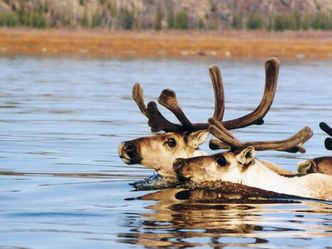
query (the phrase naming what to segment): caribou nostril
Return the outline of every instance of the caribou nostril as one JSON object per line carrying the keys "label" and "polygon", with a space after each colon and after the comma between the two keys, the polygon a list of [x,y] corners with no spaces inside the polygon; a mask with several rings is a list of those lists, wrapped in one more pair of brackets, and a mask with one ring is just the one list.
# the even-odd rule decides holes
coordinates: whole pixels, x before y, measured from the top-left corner
{"label": "caribou nostril", "polygon": [[131,155],[135,153],[136,152],[136,148],[135,144],[131,143],[125,143],[124,147],[124,151],[129,155]]}
{"label": "caribou nostril", "polygon": [[174,162],[173,163],[173,169],[176,171],[180,170],[180,169],[185,163],[185,159],[179,158],[177,160],[176,158]]}

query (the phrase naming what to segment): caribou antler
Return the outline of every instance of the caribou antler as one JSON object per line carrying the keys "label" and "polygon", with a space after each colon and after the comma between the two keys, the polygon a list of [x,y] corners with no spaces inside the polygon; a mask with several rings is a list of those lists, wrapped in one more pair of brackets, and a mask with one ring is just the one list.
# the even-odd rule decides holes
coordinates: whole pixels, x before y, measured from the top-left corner
{"label": "caribou antler", "polygon": [[[193,124],[186,116],[182,110],[176,97],[176,93],[170,89],[166,89],[161,92],[161,94],[158,99],[158,102],[163,106],[169,110],[175,115],[182,125],[183,130],[188,131],[194,131],[199,130],[208,129],[208,123],[197,123]],[[223,83],[220,71],[216,65],[213,65],[209,68],[209,72],[211,79],[214,91],[215,105],[213,117],[219,120],[221,120],[223,116],[224,112],[224,94]]]}
{"label": "caribou antler", "polygon": [[148,123],[151,128],[152,132],[157,132],[161,130],[163,130],[167,132],[170,131],[177,131],[181,129],[181,126],[173,123],[169,121],[160,113],[158,108],[155,102],[152,101],[148,103],[148,106],[145,105],[144,100],[143,90],[138,82],[133,86],[132,97],[138,106],[140,110],[148,119]]}
{"label": "caribou antler", "polygon": [[324,142],[325,146],[327,150],[332,150],[332,128],[324,122],[321,122],[319,125],[322,130],[330,136],[331,137],[326,138]]}
{"label": "caribou antler", "polygon": [[273,150],[290,152],[294,153],[298,152],[305,153],[305,149],[303,145],[306,141],[312,137],[313,133],[309,127],[305,127],[301,130],[292,136],[285,140],[269,141],[242,142],[235,138],[225,127],[222,123],[212,118],[208,120],[211,125],[209,129],[210,133],[212,134],[222,142],[220,143],[215,140],[210,141],[210,149],[222,148],[233,149],[233,150],[247,148],[245,147],[253,146],[257,150]]}
{"label": "caribou antler", "polygon": [[[155,102],[150,102],[146,108],[143,98],[143,90],[137,82],[133,88],[133,98],[141,111],[149,120],[149,125],[153,132],[164,131],[192,131],[208,129],[209,125],[208,123],[192,123],[186,116],[182,110],[176,97],[176,93],[169,89],[162,90],[160,97],[158,98],[158,102],[173,113],[181,123],[181,125],[175,124],[167,120],[159,111]],[[272,104],[276,89],[280,62],[275,58],[270,58],[265,64],[266,77],[264,94],[258,107],[252,112],[242,117],[224,122],[224,126],[228,129],[233,129],[240,128],[254,124],[263,124],[263,117],[266,115]],[[209,69],[209,72],[213,86],[215,103],[213,118],[217,120],[222,120],[224,112],[224,93],[222,77],[219,69],[216,65],[212,65]]]}
{"label": "caribou antler", "polygon": [[279,71],[279,67],[280,63],[277,58],[272,57],[265,62],[265,87],[263,96],[260,103],[256,109],[252,112],[244,116],[234,120],[224,121],[223,124],[227,129],[233,129],[240,128],[248,126],[252,124],[264,124],[263,118],[267,113],[272,105],[276,90],[277,83]]}
{"label": "caribou antler", "polygon": [[[176,93],[170,89],[166,89],[162,91],[160,96],[157,101],[163,106],[172,112],[177,118],[180,121],[181,125],[175,124],[167,120],[159,111],[155,102],[149,102],[147,108],[144,103],[143,91],[139,83],[136,83],[133,88],[132,96],[134,100],[138,106],[140,110],[149,120],[148,124],[153,132],[157,132],[162,130],[167,132],[170,131],[194,131],[199,130],[208,129],[208,123],[197,123],[193,124],[186,116],[182,110],[176,97]],[[222,79],[220,71],[218,67],[214,65],[209,68],[209,71],[213,86],[215,99],[215,108],[213,116],[215,118],[220,119],[223,117],[224,109],[224,92]]]}

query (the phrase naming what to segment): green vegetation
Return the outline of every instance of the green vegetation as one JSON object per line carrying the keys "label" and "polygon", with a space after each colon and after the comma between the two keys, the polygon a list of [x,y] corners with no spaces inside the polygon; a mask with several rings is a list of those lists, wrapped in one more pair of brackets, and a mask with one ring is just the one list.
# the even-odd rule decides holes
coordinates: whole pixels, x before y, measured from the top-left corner
{"label": "green vegetation", "polygon": [[161,6],[159,5],[156,12],[154,23],[154,29],[159,30],[163,29],[162,28],[163,14],[161,8]]}
{"label": "green vegetation", "polygon": [[[265,22],[265,17],[261,14],[258,12],[252,12],[251,14],[250,12],[246,21],[246,25],[247,29],[251,30],[258,29],[264,29],[266,27]],[[241,22],[241,20],[238,21]]]}
{"label": "green vegetation", "polygon": [[173,2],[169,2],[167,5],[167,17],[168,29],[173,29],[174,27],[174,15],[175,17],[174,11],[174,7],[172,3]]}
{"label": "green vegetation", "polygon": [[187,12],[183,10],[180,11],[180,12],[176,14],[174,21],[174,28],[177,29],[181,29],[183,30],[188,29],[188,19]]}
{"label": "green vegetation", "polygon": [[231,23],[231,29],[233,29],[238,30],[243,29],[244,25],[243,24],[244,21],[242,19],[239,15],[234,15]]}
{"label": "green vegetation", "polygon": [[48,6],[47,3],[42,3],[36,4],[34,9],[30,10],[27,10],[24,5],[24,1],[20,0],[19,3],[18,9],[14,12],[9,13],[1,12],[0,13],[0,26],[5,26],[9,27],[22,26],[39,28],[43,28],[47,27],[46,14],[48,10]]}
{"label": "green vegetation", "polygon": [[275,12],[271,15],[257,11],[237,12],[233,13],[224,11],[217,0],[211,0],[205,13],[196,16],[190,9],[184,8],[172,1],[160,1],[153,5],[138,8],[133,4],[118,4],[114,1],[110,0],[100,0],[96,1],[84,0],[74,0],[76,3],[75,11],[71,8],[56,5],[53,1],[41,0],[28,1],[20,0],[2,0],[2,4],[7,4],[7,8],[0,11],[0,26],[9,27],[29,27],[38,28],[61,27],[75,27],[92,28],[99,27],[117,30],[147,29],[164,30],[170,30],[174,29],[183,30],[191,29],[204,30],[232,29],[239,30],[269,30],[273,31],[296,30],[332,30],[332,13],[322,8],[319,8],[311,12]]}

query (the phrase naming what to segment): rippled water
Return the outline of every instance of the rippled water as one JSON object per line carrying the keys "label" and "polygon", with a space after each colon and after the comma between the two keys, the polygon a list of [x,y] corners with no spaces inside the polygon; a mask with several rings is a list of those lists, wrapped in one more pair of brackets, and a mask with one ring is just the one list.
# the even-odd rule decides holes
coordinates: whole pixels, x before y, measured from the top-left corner
{"label": "rippled water", "polygon": [[[264,70],[262,61],[168,60],[84,60],[60,58],[0,58],[0,248],[112,248],[165,246],[170,247],[261,248],[332,248],[332,205],[326,202],[304,201],[286,204],[250,204],[204,203],[175,199],[178,190],[146,191],[133,191],[128,184],[151,175],[152,171],[139,166],[127,166],[117,156],[117,145],[122,141],[150,134],[145,117],[140,113],[131,98],[131,87],[136,80],[142,83],[147,100],[154,100],[164,88],[174,88],[186,113],[195,121],[204,121],[212,115],[213,95],[207,69],[212,62],[222,67],[226,94],[226,107],[225,120],[249,113],[260,100],[264,84]],[[332,122],[332,90],[331,86],[332,62],[282,62],[275,101],[262,127],[254,126],[233,132],[243,140],[278,139],[287,137],[305,125],[311,126],[316,135],[306,144],[307,154],[289,154],[278,152],[261,152],[260,157],[281,164],[292,171],[299,159],[330,154],[323,147],[324,136],[317,126],[320,121]]]}

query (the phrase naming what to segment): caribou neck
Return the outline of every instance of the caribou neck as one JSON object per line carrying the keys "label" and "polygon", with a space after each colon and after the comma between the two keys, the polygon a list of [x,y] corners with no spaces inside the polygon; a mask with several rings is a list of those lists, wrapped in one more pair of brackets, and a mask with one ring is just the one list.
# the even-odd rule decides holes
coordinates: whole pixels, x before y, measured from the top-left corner
{"label": "caribou neck", "polygon": [[[263,165],[259,160],[255,160],[255,164],[248,167],[239,180],[239,183],[246,185],[263,189],[276,192],[305,197],[312,198],[319,198],[322,193],[332,189],[332,179],[325,175],[319,173],[303,176],[287,177],[278,175]],[[327,183],[330,186],[326,186]]]}

